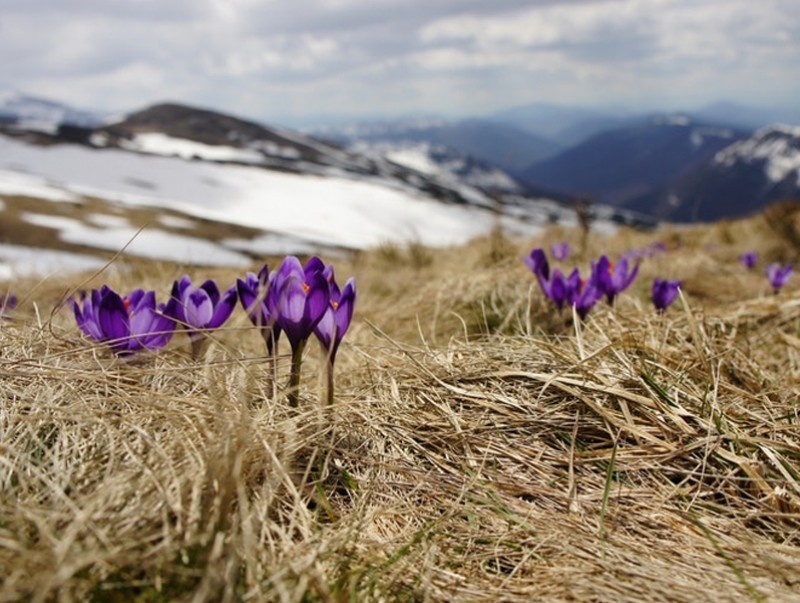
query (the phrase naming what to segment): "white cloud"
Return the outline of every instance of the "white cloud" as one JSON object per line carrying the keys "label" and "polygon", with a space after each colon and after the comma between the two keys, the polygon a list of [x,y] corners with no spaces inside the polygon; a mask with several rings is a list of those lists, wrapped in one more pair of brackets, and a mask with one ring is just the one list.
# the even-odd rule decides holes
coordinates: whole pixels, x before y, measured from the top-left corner
{"label": "white cloud", "polygon": [[[312,113],[417,110],[423,94],[428,112],[470,103],[463,90],[480,90],[481,104],[499,107],[529,100],[558,100],[564,93],[598,101],[624,100],[628,96],[667,95],[688,102],[720,93],[743,100],[757,92],[778,101],[800,95],[797,60],[800,55],[800,4],[794,0],[592,0],[577,1],[485,0],[311,0],[301,3],[284,0],[205,0],[155,1],[73,0],[68,5],[60,0],[4,0],[0,56],[14,58],[0,63],[0,81],[33,93],[48,94],[76,104],[113,109],[134,109],[148,102],[170,99],[235,111],[258,118],[302,109]],[[486,98],[490,86],[495,101]]]}

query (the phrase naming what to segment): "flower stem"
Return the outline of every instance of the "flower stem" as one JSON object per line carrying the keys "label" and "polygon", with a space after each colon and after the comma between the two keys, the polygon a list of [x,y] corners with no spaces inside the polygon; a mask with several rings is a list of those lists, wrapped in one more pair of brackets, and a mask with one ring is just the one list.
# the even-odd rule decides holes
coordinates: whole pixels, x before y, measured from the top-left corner
{"label": "flower stem", "polygon": [[207,339],[205,335],[199,335],[192,338],[191,341],[191,352],[192,360],[197,361],[201,356],[204,350]]}
{"label": "flower stem", "polygon": [[334,401],[334,364],[332,359],[329,359],[327,363],[327,402],[328,406],[333,405]]}
{"label": "flower stem", "polygon": [[293,408],[297,408],[299,401],[300,377],[301,373],[302,357],[306,342],[306,340],[302,340],[297,345],[295,349],[293,346],[292,353],[291,368],[288,395],[289,406]]}
{"label": "flower stem", "polygon": [[274,401],[277,397],[277,369],[278,343],[273,330],[271,328],[262,330],[262,336],[265,342],[268,363],[267,390],[271,392],[271,396]]}

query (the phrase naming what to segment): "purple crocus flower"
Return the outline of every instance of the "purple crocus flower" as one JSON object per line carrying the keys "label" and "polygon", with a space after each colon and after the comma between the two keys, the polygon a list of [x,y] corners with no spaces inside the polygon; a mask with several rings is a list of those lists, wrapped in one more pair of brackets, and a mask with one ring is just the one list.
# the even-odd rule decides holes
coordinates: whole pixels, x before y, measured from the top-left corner
{"label": "purple crocus flower", "polygon": [[575,275],[571,273],[570,277],[566,277],[560,270],[555,269],[551,275],[549,264],[544,250],[540,248],[534,248],[529,255],[524,257],[523,261],[535,275],[540,286],[545,295],[553,301],[560,311],[563,307],[564,303],[568,300],[570,290],[572,283],[568,282],[571,277],[574,281]]}
{"label": "purple crocus flower", "polygon": [[0,317],[6,315],[9,311],[14,309],[17,305],[18,301],[15,295],[8,293],[10,294],[0,294]]}
{"label": "purple crocus flower", "polygon": [[553,257],[557,260],[562,261],[566,259],[570,254],[571,249],[569,243],[565,242],[560,242],[551,246],[551,252]]}
{"label": "purple crocus flower", "polygon": [[791,265],[782,266],[778,263],[771,263],[766,267],[765,272],[768,279],[776,295],[782,286],[783,287],[788,280],[792,273],[793,269]]}
{"label": "purple crocus flower", "polygon": [[217,284],[212,280],[207,280],[198,287],[194,286],[189,276],[184,275],[181,279],[174,281],[167,313],[186,329],[192,344],[192,354],[196,357],[205,338],[205,331],[218,328],[229,318],[237,302],[238,297],[236,285],[230,287],[224,294],[220,294]]}
{"label": "purple crocus flower", "polygon": [[637,275],[639,267],[638,262],[630,271],[628,260],[624,257],[615,265],[607,256],[602,255],[596,264],[592,263],[592,279],[594,283],[605,295],[608,303],[613,304],[615,297],[620,293],[629,287]]}
{"label": "purple crocus flower", "polygon": [[330,305],[330,288],[325,273],[325,265],[318,257],[312,257],[304,268],[297,257],[287,256],[278,270],[270,276],[271,282],[267,297],[267,304],[270,315],[274,316],[278,326],[285,332],[292,349],[292,359],[288,399],[290,406],[296,407],[299,399],[300,372],[305,344]]}
{"label": "purple crocus flower", "polygon": [[539,248],[534,248],[528,256],[523,257],[523,261],[529,268],[537,278],[541,288],[545,290],[546,286],[544,283],[548,283],[550,276],[549,263],[543,249]]}
{"label": "purple crocus flower", "polygon": [[565,304],[571,304],[574,297],[574,292],[580,287],[580,278],[579,271],[575,268],[567,277],[558,269],[554,269],[551,278],[543,289],[545,293],[554,303],[560,312]]}
{"label": "purple crocus flower", "polygon": [[338,348],[351,323],[356,298],[355,279],[351,277],[345,284],[344,289],[340,289],[334,277],[333,267],[329,265],[324,268],[323,273],[329,285],[330,303],[323,316],[315,328],[314,332],[321,344],[328,360],[327,367],[327,398],[328,404],[332,404],[334,400],[334,365]]}
{"label": "purple crocus flower", "polygon": [[277,346],[281,330],[268,306],[268,299],[271,282],[271,276],[266,263],[257,274],[248,272],[244,280],[237,278],[237,291],[242,306],[247,313],[252,323],[260,329],[266,345],[268,355],[272,356],[277,350]]}
{"label": "purple crocus flower", "polygon": [[73,300],[73,308],[77,323],[83,332],[99,342],[107,343],[117,356],[127,356],[143,349],[156,350],[166,345],[171,338],[176,324],[166,312],[164,304],[156,305],[155,292],[138,289],[123,297],[109,287],[104,285],[101,289],[91,291],[89,295],[83,295],[81,302]]}
{"label": "purple crocus flower", "polygon": [[340,291],[339,286],[331,276],[329,281],[330,289],[330,302],[328,307],[313,331],[325,350],[331,364],[335,363],[335,357],[341,342],[349,327],[353,314],[356,296],[355,279],[351,277],[345,284],[344,288]]}
{"label": "purple crocus flower", "polygon": [[310,259],[305,269],[296,257],[288,255],[272,278],[267,300],[268,309],[275,318],[277,323],[285,333],[294,351],[301,343],[308,339],[329,305],[330,296],[328,282],[323,274],[324,264],[317,256]]}
{"label": "purple crocus flower", "polygon": [[748,251],[741,254],[739,258],[741,263],[748,269],[753,269],[757,263],[758,259],[758,254],[754,251]]}
{"label": "purple crocus flower", "polygon": [[580,318],[585,319],[589,312],[602,297],[603,292],[591,278],[587,281],[579,278],[577,284],[571,289],[571,302]]}
{"label": "purple crocus flower", "polygon": [[663,313],[674,301],[677,298],[682,281],[678,280],[671,280],[655,278],[652,287],[652,300],[655,307],[659,313]]}

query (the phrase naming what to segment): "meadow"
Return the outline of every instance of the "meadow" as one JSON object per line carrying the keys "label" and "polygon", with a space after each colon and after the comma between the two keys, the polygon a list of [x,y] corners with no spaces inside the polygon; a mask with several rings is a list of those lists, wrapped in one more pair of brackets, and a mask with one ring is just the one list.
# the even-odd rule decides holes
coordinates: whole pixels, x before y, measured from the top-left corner
{"label": "meadow", "polygon": [[[271,386],[263,341],[240,306],[196,359],[183,332],[157,353],[119,358],[81,333],[66,298],[106,283],[118,290],[155,289],[162,298],[181,273],[231,286],[241,272],[119,259],[101,273],[9,282],[20,303],[0,325],[0,601],[584,601],[603,602],[800,601],[800,276],[774,294],[762,270],[766,261],[796,262],[800,253],[800,209],[785,203],[745,220],[643,231],[623,230],[613,237],[552,226],[536,239],[511,241],[500,233],[453,249],[389,245],[333,261],[340,281],[354,275],[359,289],[353,321],[337,355],[335,403],[325,404],[324,357],[314,341],[307,346],[298,406],[287,405],[288,346],[280,347],[277,388]],[[610,305],[600,302],[583,321],[550,305],[522,259],[532,248],[568,240],[574,252],[558,266],[587,268],[590,260],[662,243],[664,251],[642,259],[636,281]],[[664,313],[656,313],[649,296],[654,277],[682,280],[681,295]],[[750,271],[738,261],[747,249],[759,252],[759,264]]]}

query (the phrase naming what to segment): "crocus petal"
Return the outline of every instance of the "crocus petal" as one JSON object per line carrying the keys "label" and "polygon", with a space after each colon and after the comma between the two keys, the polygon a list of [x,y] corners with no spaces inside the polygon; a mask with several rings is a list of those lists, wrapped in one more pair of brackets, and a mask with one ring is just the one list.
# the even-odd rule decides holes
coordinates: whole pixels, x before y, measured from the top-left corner
{"label": "crocus petal", "polygon": [[183,300],[185,305],[184,310],[187,326],[196,329],[204,329],[213,315],[214,310],[213,303],[208,293],[205,290],[197,288],[189,291]]}
{"label": "crocus petal", "polygon": [[347,331],[351,322],[354,309],[356,296],[355,279],[351,277],[346,283],[340,297],[337,301],[338,306],[336,309],[335,316],[337,332],[337,336],[340,340]]}
{"label": "crocus petal", "polygon": [[294,279],[286,282],[284,288],[279,292],[278,311],[279,321],[283,324],[289,322],[296,323],[300,322],[303,318],[306,306],[307,294],[303,287],[304,283],[298,279]]}
{"label": "crocus petal", "polygon": [[549,290],[549,296],[559,309],[561,309],[568,297],[568,288],[566,280],[562,273],[556,269],[553,273],[550,283]]}
{"label": "crocus petal", "polygon": [[263,300],[258,298],[258,282],[256,278],[251,272],[246,275],[246,280],[238,279],[236,284],[239,298],[242,306],[247,313],[253,323],[258,326],[263,322],[264,311],[262,310]]}
{"label": "crocus petal", "polygon": [[323,261],[317,256],[313,256],[307,261],[305,266],[303,270],[306,281],[314,272],[325,272],[326,267]]}
{"label": "crocus petal", "polygon": [[152,350],[158,349],[163,347],[170,341],[175,329],[175,323],[169,316],[165,314],[163,306],[157,310],[150,310],[150,315],[151,321],[147,332],[139,334],[139,339],[143,346]]}
{"label": "crocus petal", "polygon": [[217,304],[213,315],[206,325],[209,328],[214,329],[218,328],[229,318],[235,307],[238,299],[237,288],[235,285],[227,290]]}
{"label": "crocus petal", "polygon": [[312,275],[307,284],[308,289],[305,313],[304,317],[307,321],[307,327],[309,335],[327,309],[330,305],[330,293],[328,284],[321,272]]}
{"label": "crocus petal", "polygon": [[[135,311],[142,305],[146,306],[152,303],[154,306],[154,292],[147,292],[142,289],[134,289],[125,299],[128,303],[128,307],[129,311]],[[148,294],[151,294],[152,300],[148,300]]]}
{"label": "crocus petal", "polygon": [[105,340],[121,340],[130,336],[130,326],[129,322],[128,311],[121,297],[115,292],[109,291],[100,301],[97,311],[97,318],[100,329]]}
{"label": "crocus petal", "polygon": [[220,298],[220,294],[219,289],[216,283],[212,280],[208,278],[199,288],[205,291],[208,295],[211,302],[215,308],[219,302]]}
{"label": "crocus petal", "polygon": [[537,248],[532,250],[529,256],[524,257],[523,260],[533,273],[537,276],[541,283],[542,280],[549,281],[550,277],[550,273],[549,264],[544,250],[540,248]]}
{"label": "crocus petal", "polygon": [[335,310],[330,306],[323,315],[323,316],[315,327],[314,332],[324,349],[330,353],[336,332]]}
{"label": "crocus petal", "polygon": [[155,309],[155,291],[149,291],[140,297],[138,305],[135,308],[132,304],[128,309],[128,315],[130,327],[130,333],[135,336],[150,332],[150,326],[153,320],[153,312]]}
{"label": "crocus petal", "polygon": [[625,281],[623,289],[625,289],[629,287],[638,275],[639,267],[639,263],[636,263]]}

